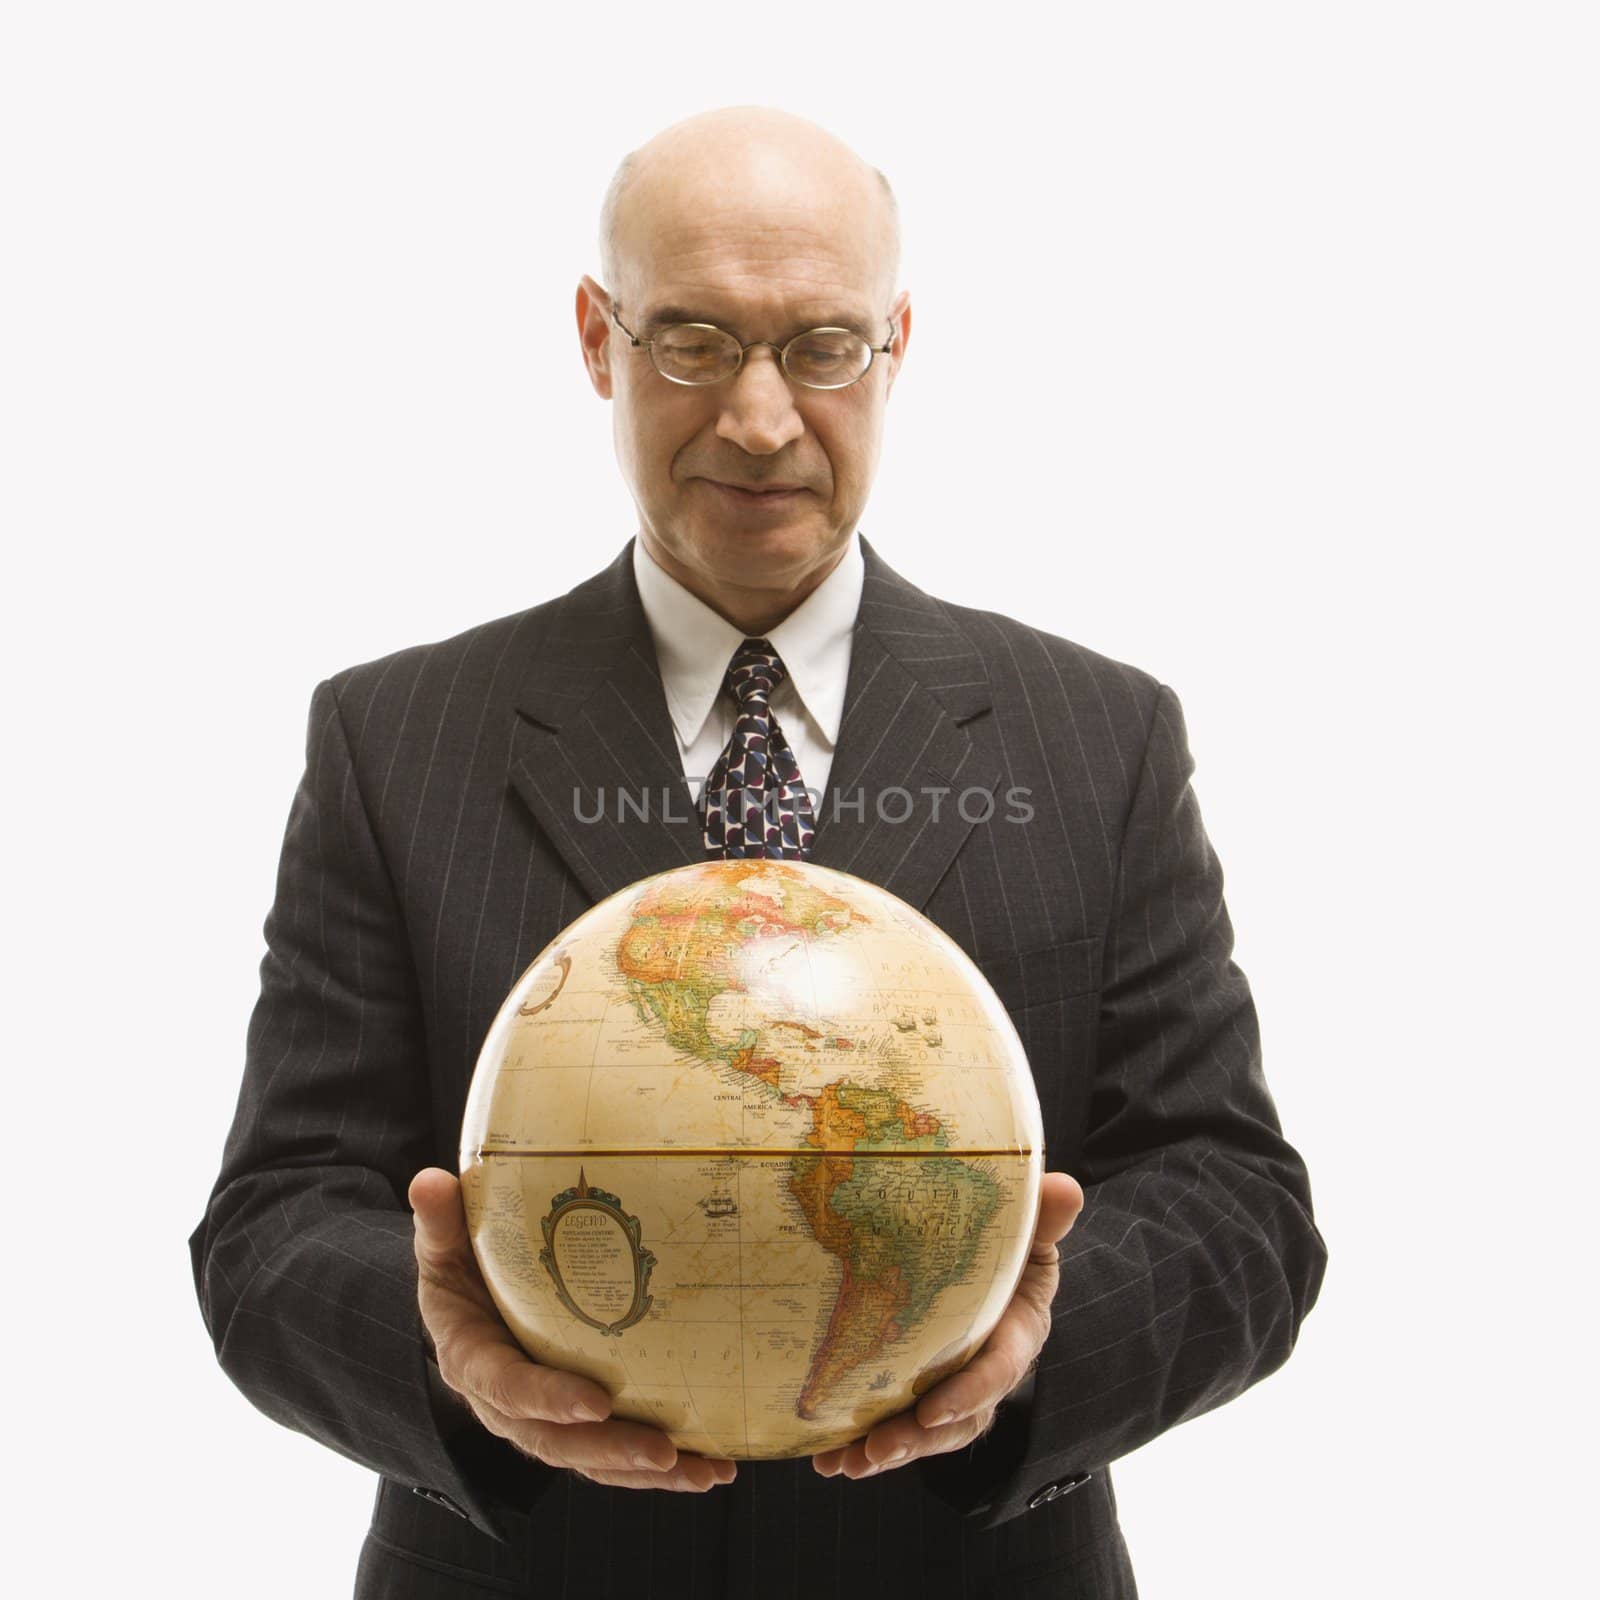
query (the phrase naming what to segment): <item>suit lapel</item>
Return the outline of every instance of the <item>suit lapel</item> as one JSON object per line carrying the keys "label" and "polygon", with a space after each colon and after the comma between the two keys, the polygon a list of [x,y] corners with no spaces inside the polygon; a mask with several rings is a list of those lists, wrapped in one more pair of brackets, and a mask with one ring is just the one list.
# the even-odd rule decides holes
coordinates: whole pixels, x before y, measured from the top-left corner
{"label": "suit lapel", "polygon": [[[550,607],[516,701],[519,718],[509,780],[586,891],[597,901],[641,878],[705,858],[700,824],[691,804],[647,623],[633,577],[631,540],[612,564]],[[998,779],[999,763],[966,731],[992,704],[982,659],[937,601],[890,570],[864,538],[865,582],[852,648],[845,712],[810,859],[878,883],[920,909],[945,873]]]}
{"label": "suit lapel", "polygon": [[937,601],[893,571],[863,537],[866,574],[852,652],[844,716],[810,859],[874,882],[921,909],[955,857],[999,781],[999,762],[971,736],[968,725],[982,718],[993,703],[983,659]]}
{"label": "suit lapel", "polygon": [[516,702],[519,718],[509,779],[586,891],[597,901],[639,879],[705,857],[703,838],[685,780],[648,626],[632,575],[632,541],[609,567],[552,606]]}

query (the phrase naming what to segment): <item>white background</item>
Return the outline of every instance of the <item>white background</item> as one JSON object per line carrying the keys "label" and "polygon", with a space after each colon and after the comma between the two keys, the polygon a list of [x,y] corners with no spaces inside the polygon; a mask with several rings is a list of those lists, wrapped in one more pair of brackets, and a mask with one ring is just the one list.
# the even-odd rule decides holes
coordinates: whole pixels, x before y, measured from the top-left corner
{"label": "white background", "polygon": [[578,355],[571,302],[614,162],[670,120],[725,102],[774,103],[821,120],[892,177],[903,205],[915,325],[866,530],[892,565],[933,592],[1005,611],[1157,673],[1181,695],[1282,1120],[1307,1157],[1333,1264],[1293,1361],[1258,1390],[1140,1451],[1117,1469],[1126,1532],[1146,1597],[1570,1594],[1591,1580],[1589,1249],[1576,1233],[1592,1141],[1594,722],[1579,565],[1597,536],[1596,40],[1584,5],[1366,3],[978,7],[944,26],[925,8],[589,8],[560,23],[510,4],[51,4],[11,4],[0,24],[0,480],[6,541],[8,1182],[9,1572],[36,1570],[17,1593],[346,1594],[374,1487],[368,1473],[259,1417],[217,1371],[193,1301],[183,1240],[203,1208],[235,1096],[275,865],[314,682],[337,668],[552,597],[612,558],[634,525]]}

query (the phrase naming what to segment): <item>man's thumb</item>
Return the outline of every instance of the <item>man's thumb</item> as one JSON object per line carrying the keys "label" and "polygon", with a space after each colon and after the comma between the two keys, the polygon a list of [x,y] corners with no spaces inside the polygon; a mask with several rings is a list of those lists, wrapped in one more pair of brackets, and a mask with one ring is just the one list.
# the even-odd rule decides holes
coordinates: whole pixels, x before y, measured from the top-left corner
{"label": "man's thumb", "polygon": [[1084,1195],[1080,1185],[1066,1173],[1046,1172],[1042,1178],[1039,1216],[1035,1232],[1035,1245],[1054,1245],[1067,1234],[1083,1207]]}
{"label": "man's thumb", "polygon": [[418,1253],[435,1258],[452,1255],[468,1247],[468,1235],[459,1179],[443,1169],[431,1167],[418,1172],[409,1186],[408,1199],[413,1209]]}

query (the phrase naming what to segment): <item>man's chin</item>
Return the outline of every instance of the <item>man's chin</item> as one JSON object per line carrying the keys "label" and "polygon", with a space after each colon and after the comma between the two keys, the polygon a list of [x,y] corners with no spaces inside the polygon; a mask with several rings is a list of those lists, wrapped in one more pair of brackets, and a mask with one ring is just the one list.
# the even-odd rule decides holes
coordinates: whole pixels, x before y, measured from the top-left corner
{"label": "man's chin", "polygon": [[714,516],[693,518],[688,530],[690,546],[707,562],[721,561],[762,566],[782,567],[794,563],[809,564],[832,543],[832,530],[825,526],[810,507],[779,516],[765,514],[748,518]]}
{"label": "man's chin", "polygon": [[745,590],[770,591],[799,586],[822,564],[836,559],[843,543],[838,531],[813,514],[758,524],[732,524],[722,519],[691,518],[652,546],[668,558],[660,563],[681,582],[697,592],[707,584]]}

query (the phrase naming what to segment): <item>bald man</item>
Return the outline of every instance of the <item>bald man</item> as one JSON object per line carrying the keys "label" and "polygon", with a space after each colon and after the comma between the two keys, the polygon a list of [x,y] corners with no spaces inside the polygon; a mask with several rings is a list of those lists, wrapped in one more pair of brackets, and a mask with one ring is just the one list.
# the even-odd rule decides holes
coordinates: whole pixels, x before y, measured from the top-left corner
{"label": "bald man", "polygon": [[[863,1593],[1132,1595],[1107,1463],[1281,1365],[1319,1288],[1325,1258],[1300,1157],[1284,1140],[1261,1072],[1255,1015],[1193,794],[1182,714],[1173,692],[1142,672],[1006,618],[933,599],[893,571],[858,532],[911,330],[893,199],[882,176],[820,128],[776,111],[735,107],[674,125],[624,161],[602,212],[602,283],[585,275],[575,294],[581,359],[612,414],[617,458],[638,510],[637,536],[592,580],[531,610],[337,674],[314,693],[305,772],[290,815],[239,1108],[207,1215],[191,1241],[201,1302],[224,1368],[263,1411],[375,1469],[382,1481],[357,1580],[358,1595]],[[1050,1163],[1030,1263],[991,1340],[966,1367],[854,1443],[803,1462],[736,1462],[693,1457],[655,1429],[614,1416],[604,1387],[528,1360],[501,1323],[471,1255],[454,1167],[465,1093],[488,1022],[526,963],[588,905],[640,878],[709,855],[811,859],[883,885],[943,925],[985,972],[1015,1021],[1041,1094]]]}

